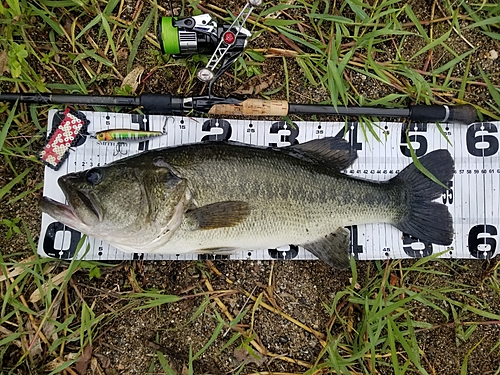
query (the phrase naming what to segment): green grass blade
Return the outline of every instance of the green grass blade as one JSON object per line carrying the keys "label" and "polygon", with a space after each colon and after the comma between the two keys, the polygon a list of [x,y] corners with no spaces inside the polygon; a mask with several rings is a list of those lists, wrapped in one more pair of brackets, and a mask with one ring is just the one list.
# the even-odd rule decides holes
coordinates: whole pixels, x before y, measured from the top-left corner
{"label": "green grass blade", "polygon": [[22,192],[22,193],[8,201],[7,204],[11,204],[16,202],[22,199],[27,196],[32,194],[42,188],[43,188],[44,183],[41,181],[32,189],[25,191]]}
{"label": "green grass blade", "polygon": [[452,30],[450,30],[437,39],[429,43],[424,47],[414,54],[410,59],[410,61],[414,59],[424,53],[430,50],[443,43],[448,39],[451,34]]}
{"label": "green grass blade", "polygon": [[205,352],[208,348],[216,339],[222,330],[224,326],[224,322],[220,322],[216,327],[213,333],[210,338],[207,342],[193,357],[193,361],[195,360]]}
{"label": "green grass blade", "polygon": [[393,324],[391,324],[391,317],[386,317],[388,323],[386,324],[387,330],[387,340],[389,345],[391,356],[392,368],[395,374],[397,375],[401,373],[399,364],[398,359],[398,355],[396,347],[395,339],[393,329]]}
{"label": "green grass blade", "polygon": [[410,5],[409,6],[408,4],[404,6],[404,10],[406,14],[414,24],[417,29],[419,34],[418,35],[422,37],[426,40],[427,44],[431,42],[429,37],[420,22],[420,21],[413,11]]}
{"label": "green grass blade", "polygon": [[286,27],[300,23],[300,21],[296,20],[285,20],[268,18],[263,22],[265,24],[264,25],[272,27]]}
{"label": "green grass blade", "polygon": [[414,164],[417,168],[419,170],[426,176],[433,181],[441,186],[445,189],[449,188],[445,185],[423,166],[419,160],[414,150],[410,140],[408,134],[406,134],[406,138],[408,146],[410,150],[411,157]]}
{"label": "green grass blade", "polygon": [[157,356],[160,364],[162,368],[166,375],[176,375],[175,371],[170,367],[164,355],[161,351],[156,351]]}
{"label": "green grass blade", "polygon": [[479,27],[485,29],[483,30],[488,31],[486,27],[485,26],[493,25],[497,25],[500,24],[500,16],[495,16],[497,17],[493,17],[487,18],[469,25],[465,26],[464,29],[470,29]]}
{"label": "green grass blade", "polygon": [[476,52],[477,48],[474,48],[458,56],[452,60],[451,60],[442,66],[438,68],[433,70],[433,74],[439,74],[445,71],[452,69],[464,59],[468,56]]}
{"label": "green grass blade", "polygon": [[272,14],[280,12],[284,10],[293,9],[298,9],[303,8],[303,7],[299,5],[285,4],[279,4],[262,11],[259,15],[262,18]]}
{"label": "green grass blade", "polygon": [[93,27],[103,20],[102,14],[98,14],[93,20],[89,22],[75,38],[75,40],[77,40],[84,35]]}
{"label": "green grass blade", "polygon": [[134,62],[136,54],[137,54],[139,46],[148,31],[153,20],[157,14],[157,8],[153,8],[142,24],[137,33],[131,48],[129,59],[127,65],[127,74],[132,70],[132,66]]}
{"label": "green grass blade", "polygon": [[480,67],[479,68],[480,72],[483,79],[487,85],[490,94],[494,100],[497,105],[500,106],[500,92],[491,82],[488,77]]}
{"label": "green grass blade", "polygon": [[[2,128],[1,132],[0,133],[0,150],[3,150],[5,140],[9,132],[10,127],[15,116],[18,102],[16,101],[12,107],[10,108],[10,112],[8,117]],[[0,198],[1,200],[1,195]]]}
{"label": "green grass blade", "polygon": [[34,168],[30,167],[14,178],[7,184],[3,187],[0,190],[0,201],[16,184],[23,180],[26,175]]}

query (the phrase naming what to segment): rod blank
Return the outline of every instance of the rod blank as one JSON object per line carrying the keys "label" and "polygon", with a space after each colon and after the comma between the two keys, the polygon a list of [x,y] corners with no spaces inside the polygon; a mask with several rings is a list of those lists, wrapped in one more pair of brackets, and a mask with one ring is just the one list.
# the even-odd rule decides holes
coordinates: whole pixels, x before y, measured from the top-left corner
{"label": "rod blank", "polygon": [[189,97],[185,98],[177,97],[166,94],[143,94],[139,96],[101,96],[57,94],[40,94],[36,93],[20,94],[7,93],[0,95],[0,101],[11,102],[19,101],[24,103],[105,106],[135,107],[142,106],[145,112],[151,114],[176,115],[185,115],[193,111],[222,115],[273,116],[280,116],[291,114],[329,115],[404,118],[417,122],[444,122],[470,124],[477,120],[477,111],[472,105],[458,105],[454,106],[440,105],[416,105],[405,108],[356,107],[352,106],[347,107],[315,104],[290,104],[285,101],[278,101],[254,99],[240,100],[235,98],[201,97]]}

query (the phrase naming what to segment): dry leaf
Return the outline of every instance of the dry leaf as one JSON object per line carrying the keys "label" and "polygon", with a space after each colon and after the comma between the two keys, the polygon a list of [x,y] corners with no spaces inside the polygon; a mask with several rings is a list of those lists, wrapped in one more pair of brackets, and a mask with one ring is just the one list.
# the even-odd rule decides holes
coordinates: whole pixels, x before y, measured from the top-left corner
{"label": "dry leaf", "polygon": [[122,90],[126,85],[130,86],[131,90],[131,94],[135,94],[136,91],[141,80],[141,77],[144,71],[144,67],[140,66],[134,68],[124,79],[121,86]]}
{"label": "dry leaf", "polygon": [[398,276],[392,273],[391,272],[389,280],[389,284],[392,286],[397,286],[399,282],[399,280]]}
{"label": "dry leaf", "polygon": [[110,367],[111,363],[111,362],[110,358],[104,355],[98,353],[94,353],[94,356],[100,361],[101,365],[102,368],[106,369]]}
{"label": "dry leaf", "polygon": [[117,59],[120,60],[127,60],[129,55],[128,49],[122,48],[117,51]]}
{"label": "dry leaf", "polygon": [[[41,291],[40,289],[36,289],[31,295],[28,302],[35,303],[39,301],[40,301],[42,291],[45,295],[49,289],[50,288],[62,284],[69,270],[67,269],[52,277],[52,279],[48,282],[43,284],[41,288]],[[74,272],[78,271],[81,268],[77,268]]]}
{"label": "dry leaf", "polygon": [[7,71],[8,56],[7,55],[6,51],[2,51],[4,50],[0,51],[0,77],[2,76],[5,71]]}
{"label": "dry leaf", "polygon": [[28,334],[29,340],[29,342],[32,343],[29,348],[29,355],[32,361],[32,362],[37,363],[42,357],[43,352],[42,343],[39,335],[37,334],[35,337],[35,330],[32,325],[30,320],[27,320],[26,325],[26,330],[30,333]]}
{"label": "dry leaf", "polygon": [[269,76],[264,74],[257,76],[253,77],[248,81],[239,87],[234,93],[240,95],[254,95],[258,94],[270,86],[274,80],[275,74]]}
{"label": "dry leaf", "polygon": [[[1,269],[0,272],[0,282],[4,281],[8,278],[13,278],[19,275],[24,272],[27,267],[25,266],[20,266],[16,267],[11,267],[7,269],[8,274],[7,275],[3,275]],[[19,264],[21,264],[30,262],[35,261],[37,257],[33,255],[19,262]],[[0,53],[0,77],[2,72],[1,65],[1,55],[3,51],[1,52]]]}
{"label": "dry leaf", "polygon": [[[42,331],[44,335],[52,340],[52,342],[57,341],[58,337],[55,324],[52,323],[52,321],[57,321],[57,317],[59,316],[60,305],[62,300],[63,295],[61,292],[54,300],[52,304],[52,308],[51,319],[45,322],[45,323],[42,327]],[[43,313],[44,311],[40,312]]]}
{"label": "dry leaf", "polygon": [[77,361],[75,365],[75,368],[77,372],[81,375],[85,375],[87,373],[87,369],[92,357],[92,346],[88,344],[89,345],[86,345],[80,357]]}
{"label": "dry leaf", "polygon": [[262,357],[260,354],[256,353],[252,355],[248,351],[243,348],[240,349],[236,348],[233,353],[236,359],[239,363],[243,363],[247,364],[252,363],[256,364],[258,366],[262,365],[266,360],[266,358]]}

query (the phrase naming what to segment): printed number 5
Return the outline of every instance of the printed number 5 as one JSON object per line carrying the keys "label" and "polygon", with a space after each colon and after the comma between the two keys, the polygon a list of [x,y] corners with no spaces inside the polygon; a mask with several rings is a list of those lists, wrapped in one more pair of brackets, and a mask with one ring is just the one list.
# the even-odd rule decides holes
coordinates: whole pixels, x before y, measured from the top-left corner
{"label": "printed number 5", "polygon": [[453,192],[453,183],[452,181],[448,181],[445,185],[449,188],[448,189],[443,191],[442,196],[443,204],[453,204],[453,197],[454,199]]}
{"label": "printed number 5", "polygon": [[[408,128],[409,124],[404,124],[401,130],[401,143],[400,150],[404,156],[411,157],[411,152],[408,144],[406,136],[408,130],[408,138],[412,145],[414,150],[417,157],[421,157],[427,152],[428,146],[427,140],[424,135],[420,134],[410,134],[416,132],[427,132],[427,124],[411,124],[412,128]],[[417,147],[415,147],[414,143],[418,143]]]}

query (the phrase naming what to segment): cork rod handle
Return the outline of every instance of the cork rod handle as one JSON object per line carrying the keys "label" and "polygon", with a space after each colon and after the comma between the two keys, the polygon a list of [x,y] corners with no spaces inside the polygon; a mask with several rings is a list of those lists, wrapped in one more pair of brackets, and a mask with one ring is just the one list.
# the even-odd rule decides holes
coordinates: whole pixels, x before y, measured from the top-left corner
{"label": "cork rod handle", "polygon": [[220,115],[232,115],[255,116],[285,116],[288,114],[289,106],[287,101],[281,100],[270,100],[248,99],[236,104],[216,104],[212,106],[208,112],[209,114]]}

